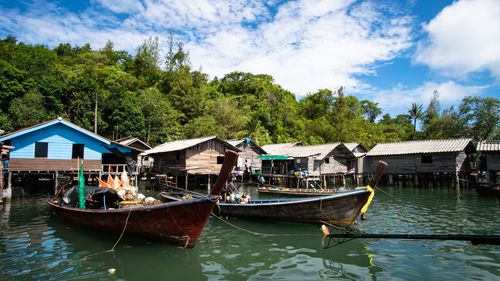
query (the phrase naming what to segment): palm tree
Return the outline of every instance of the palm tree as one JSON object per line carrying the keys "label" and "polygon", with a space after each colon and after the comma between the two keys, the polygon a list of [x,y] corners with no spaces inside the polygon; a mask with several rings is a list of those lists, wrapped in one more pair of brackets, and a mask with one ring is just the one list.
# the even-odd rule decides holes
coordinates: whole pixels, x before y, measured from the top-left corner
{"label": "palm tree", "polygon": [[411,107],[408,112],[409,117],[414,120],[413,121],[414,131],[416,131],[416,126],[417,120],[422,118],[423,116],[423,108],[422,104],[412,103]]}

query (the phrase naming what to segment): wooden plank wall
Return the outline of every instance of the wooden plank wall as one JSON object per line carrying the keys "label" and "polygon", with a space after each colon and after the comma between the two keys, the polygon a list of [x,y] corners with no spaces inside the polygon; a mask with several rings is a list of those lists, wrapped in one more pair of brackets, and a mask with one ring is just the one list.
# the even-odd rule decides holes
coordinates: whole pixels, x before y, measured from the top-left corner
{"label": "wooden plank wall", "polygon": [[[78,170],[78,159],[64,160],[58,160],[42,158],[32,159],[12,158],[9,162],[8,170],[11,171],[67,171]],[[95,170],[102,170],[102,164],[101,160],[83,160],[84,164],[84,171]]]}
{"label": "wooden plank wall", "polygon": [[225,153],[225,148],[223,144],[214,140],[210,140],[206,142],[193,147],[186,150],[186,169],[189,174],[218,174],[222,165],[217,163],[217,157],[223,157]]}
{"label": "wooden plank wall", "polygon": [[486,156],[486,161],[487,169],[490,171],[500,171],[500,152],[498,151],[483,151],[482,154]]}

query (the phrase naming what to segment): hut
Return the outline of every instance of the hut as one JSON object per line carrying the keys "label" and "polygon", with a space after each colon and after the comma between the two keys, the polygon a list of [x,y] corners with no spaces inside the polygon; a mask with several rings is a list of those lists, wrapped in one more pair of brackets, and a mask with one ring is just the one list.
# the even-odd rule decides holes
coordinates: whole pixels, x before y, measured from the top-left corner
{"label": "hut", "polygon": [[480,155],[480,161],[479,170],[485,173],[488,180],[490,184],[495,185],[500,185],[500,140],[487,140],[478,142],[477,146],[477,150]]}
{"label": "hut", "polygon": [[376,166],[379,160],[385,161],[388,165],[385,170],[383,180],[384,184],[399,186],[400,184],[404,186],[411,185],[418,187],[435,187],[445,185],[449,186],[454,185],[458,187],[460,182],[466,183],[471,171],[472,154],[477,151],[471,139],[448,139],[446,140],[426,140],[386,143],[381,143],[372,148],[366,155],[364,165],[364,170],[367,176],[372,175],[375,171]]}
{"label": "hut", "polygon": [[[84,170],[89,179],[93,176],[100,176],[111,168],[114,173],[122,173],[127,167],[127,159],[138,153],[133,148],[116,143],[82,128],[61,118],[43,123],[8,134],[0,136],[0,141],[7,145],[14,146],[7,161],[8,181],[8,187],[11,187],[12,177],[17,177],[21,182],[25,180],[30,181],[43,179],[45,182],[50,181],[54,183],[54,187],[58,187],[60,178],[71,179],[77,173],[80,163],[83,163]],[[128,167],[129,172],[133,171],[135,167]],[[34,193],[41,190],[33,190]]]}
{"label": "hut", "polygon": [[[133,148],[141,153],[152,148],[149,144],[137,138],[129,136],[125,138],[114,140],[121,145],[127,146]],[[144,174],[150,171],[152,167],[153,163],[153,159],[148,156],[144,156],[138,153],[136,161],[137,165],[137,170],[140,174]]]}
{"label": "hut", "polygon": [[347,160],[347,165],[349,168],[348,175],[352,177],[353,183],[355,185],[359,185],[364,173],[364,159],[367,152],[366,148],[361,145],[362,144],[356,143],[343,143],[351,152],[351,158]]}
{"label": "hut", "polygon": [[242,151],[238,153],[239,155],[236,167],[236,170],[240,171],[244,171],[250,175],[254,174],[261,169],[261,159],[258,157],[267,153],[263,149],[249,138],[244,139],[228,140],[227,142],[231,145],[241,150]]}
{"label": "hut", "polygon": [[157,173],[165,174],[173,178],[177,186],[187,188],[191,183],[197,186],[202,185],[206,183],[209,189],[212,181],[212,177],[218,174],[224,159],[225,151],[229,149],[240,153],[240,150],[227,142],[215,136],[208,137],[180,140],[164,143],[142,153],[143,156],[149,156],[153,158],[153,163],[152,172]]}
{"label": "hut", "polygon": [[[320,181],[323,186],[334,185],[346,185],[346,177],[349,171],[355,169],[352,152],[343,143],[333,143],[317,145],[296,145],[290,143],[288,144],[274,145],[270,148],[266,146],[262,147],[270,154],[261,157],[268,157],[271,159],[263,162],[263,171],[270,171],[270,177],[276,174],[298,176],[307,176],[309,181],[314,180]],[[276,161],[276,157],[283,159],[280,163]]]}

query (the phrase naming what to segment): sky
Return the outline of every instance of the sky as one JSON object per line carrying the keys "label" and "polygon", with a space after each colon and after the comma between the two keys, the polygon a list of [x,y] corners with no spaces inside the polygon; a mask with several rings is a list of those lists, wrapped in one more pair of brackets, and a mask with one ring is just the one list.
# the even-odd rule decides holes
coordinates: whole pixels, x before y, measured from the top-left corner
{"label": "sky", "polygon": [[89,42],[94,50],[102,48],[109,39],[117,50],[125,50],[132,54],[148,37],[158,37],[162,54],[166,54],[169,34],[187,50],[193,67],[209,74],[210,78],[221,77],[230,72],[239,71],[272,75],[276,83],[295,94],[298,99],[324,88],[335,90],[343,85],[346,94],[377,102],[384,112],[393,115],[406,113],[412,102],[427,105],[436,90],[442,109],[459,105],[465,96],[500,97],[500,0],[308,0],[285,1],[233,0],[72,0],[0,0],[0,39],[13,34],[21,43],[42,44],[52,48],[64,42],[78,47]]}

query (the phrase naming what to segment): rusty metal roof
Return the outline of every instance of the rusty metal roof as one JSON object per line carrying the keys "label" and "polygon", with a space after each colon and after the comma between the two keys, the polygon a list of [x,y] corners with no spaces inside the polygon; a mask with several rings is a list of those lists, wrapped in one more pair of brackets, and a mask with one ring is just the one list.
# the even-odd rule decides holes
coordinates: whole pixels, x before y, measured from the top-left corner
{"label": "rusty metal roof", "polygon": [[500,151],[500,140],[484,140],[486,141],[482,141],[478,142],[477,146],[477,150],[480,151]]}
{"label": "rusty metal roof", "polygon": [[406,141],[407,142],[384,143],[379,143],[368,152],[366,156],[398,155],[418,154],[431,153],[435,153],[456,152],[464,150],[467,146],[471,143],[472,139],[465,138],[463,139],[432,140]]}

